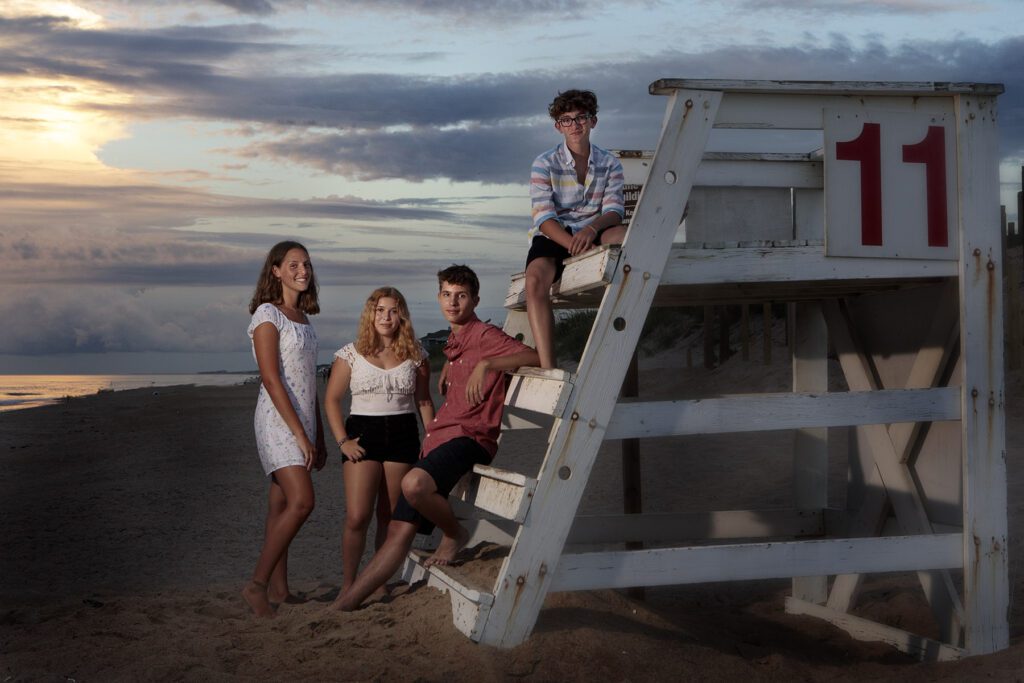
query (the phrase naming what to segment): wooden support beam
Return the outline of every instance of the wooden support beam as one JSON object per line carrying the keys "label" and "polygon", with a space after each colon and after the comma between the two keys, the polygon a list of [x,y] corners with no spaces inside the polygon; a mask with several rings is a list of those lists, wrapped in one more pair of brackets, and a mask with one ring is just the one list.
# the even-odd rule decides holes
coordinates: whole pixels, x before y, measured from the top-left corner
{"label": "wooden support beam", "polygon": [[[809,302],[800,304],[790,304],[793,330],[792,361],[792,387],[794,392],[813,392],[828,393],[827,330],[819,302]],[[828,431],[826,427],[794,429],[793,460],[793,502],[796,509],[820,510],[828,507]],[[828,595],[828,576],[796,577],[792,582],[793,597],[817,604],[824,604]]]}
{"label": "wooden support beam", "polygon": [[822,606],[790,597],[785,601],[786,612],[791,614],[812,616],[829,622],[841,629],[857,641],[882,641],[923,661],[954,661],[962,658],[967,654],[964,650],[932,639]]}
{"label": "wooden support beam", "polygon": [[506,390],[505,405],[512,407],[558,417],[562,415],[572,389],[573,379],[571,373],[560,369],[545,369],[530,367],[524,367],[511,374],[509,385]]}
{"label": "wooden support beam", "polygon": [[621,551],[568,554],[562,556],[551,584],[551,591],[588,590],[637,586],[652,586],[824,575],[848,571],[872,573],[955,568],[962,563],[962,534],[934,534],[934,535],[812,540]]}
{"label": "wooden support beam", "polygon": [[785,392],[686,400],[622,403],[617,405],[607,428],[607,439],[642,438],[696,434],[705,434],[878,424],[884,425],[885,421],[947,421],[960,419],[960,390],[956,387],[940,387],[931,389],[836,392],[822,394]]}
{"label": "wooden support beam", "polygon": [[1009,599],[1007,544],[1007,513],[1002,279],[1003,267],[998,226],[999,187],[998,166],[999,151],[995,97],[956,96],[957,176],[960,193],[959,252],[963,379],[963,524],[965,535],[963,548],[965,629],[965,648],[973,656],[1007,648],[1009,641],[1008,613]]}

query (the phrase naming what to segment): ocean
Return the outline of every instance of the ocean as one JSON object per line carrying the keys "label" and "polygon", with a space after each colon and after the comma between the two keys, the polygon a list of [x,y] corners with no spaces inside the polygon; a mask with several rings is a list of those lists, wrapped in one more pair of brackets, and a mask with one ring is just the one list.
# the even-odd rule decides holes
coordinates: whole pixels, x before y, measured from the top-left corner
{"label": "ocean", "polygon": [[224,386],[240,384],[251,378],[257,377],[257,373],[201,373],[193,374],[111,375],[0,375],[0,412],[29,408],[55,403],[67,397],[90,395],[103,391],[115,391],[151,387],[161,387],[181,385]]}

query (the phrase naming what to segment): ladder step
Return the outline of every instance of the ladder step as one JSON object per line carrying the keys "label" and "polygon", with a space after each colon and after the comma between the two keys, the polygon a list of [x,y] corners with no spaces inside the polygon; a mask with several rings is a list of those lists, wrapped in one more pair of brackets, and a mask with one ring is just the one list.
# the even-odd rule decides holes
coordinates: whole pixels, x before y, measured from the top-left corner
{"label": "ladder step", "polygon": [[478,465],[455,486],[450,495],[455,498],[505,519],[520,523],[524,520],[537,484],[536,480],[521,474],[483,465]]}
{"label": "ladder step", "polygon": [[[551,289],[552,301],[558,303],[571,295],[573,307],[596,306],[600,303],[603,293],[603,287],[611,281],[621,251],[619,247],[606,245],[593,249],[564,261],[565,268],[560,281],[554,284]],[[511,284],[505,300],[505,308],[523,310],[526,304],[525,271],[512,276]]]}
{"label": "ladder step", "polygon": [[573,374],[560,369],[545,369],[530,367],[523,367],[511,374],[511,380],[505,394],[505,406],[513,408],[519,408],[560,418],[564,411],[573,387]]}
{"label": "ladder step", "polygon": [[440,566],[424,567],[423,563],[431,553],[412,549],[408,554],[400,579],[410,584],[426,580],[426,585],[449,595],[451,603],[454,624],[459,631],[474,641],[479,641],[481,631],[494,600],[493,587],[471,586],[469,574],[456,566]]}

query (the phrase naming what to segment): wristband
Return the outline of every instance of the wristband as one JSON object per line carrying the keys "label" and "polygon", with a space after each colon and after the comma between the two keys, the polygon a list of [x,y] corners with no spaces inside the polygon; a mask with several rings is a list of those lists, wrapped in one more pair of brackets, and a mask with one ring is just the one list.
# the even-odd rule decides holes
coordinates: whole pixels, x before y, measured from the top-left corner
{"label": "wristband", "polygon": [[348,437],[342,437],[337,443],[339,449],[342,447],[345,442],[349,440]]}

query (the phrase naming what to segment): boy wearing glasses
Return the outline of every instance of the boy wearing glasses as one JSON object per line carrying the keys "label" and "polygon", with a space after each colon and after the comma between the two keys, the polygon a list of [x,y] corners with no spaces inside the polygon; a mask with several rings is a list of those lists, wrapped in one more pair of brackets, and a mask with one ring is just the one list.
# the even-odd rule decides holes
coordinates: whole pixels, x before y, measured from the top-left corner
{"label": "boy wearing glasses", "polygon": [[565,139],[557,146],[539,155],[533,162],[530,185],[533,225],[525,275],[527,313],[542,368],[556,368],[553,337],[554,322],[549,295],[552,284],[561,278],[564,259],[580,254],[600,244],[620,244],[625,236],[623,194],[623,169],[616,156],[590,142],[591,131],[596,127],[598,106],[595,93],[585,90],[569,90],[559,94],[547,108],[556,129]]}

